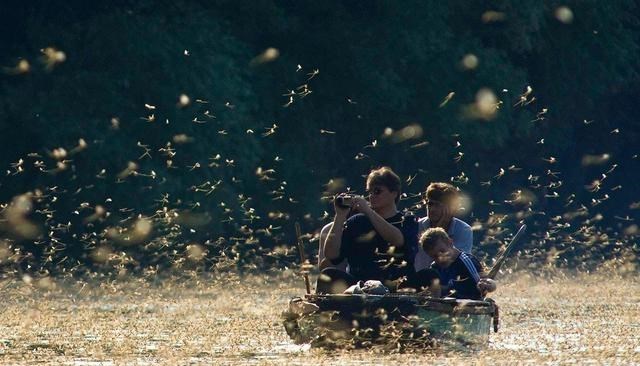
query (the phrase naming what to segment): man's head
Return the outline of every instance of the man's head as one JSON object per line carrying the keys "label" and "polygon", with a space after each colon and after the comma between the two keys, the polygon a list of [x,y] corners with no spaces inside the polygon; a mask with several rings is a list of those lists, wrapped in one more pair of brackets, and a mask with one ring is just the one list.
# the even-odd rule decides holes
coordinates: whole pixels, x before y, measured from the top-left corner
{"label": "man's head", "polygon": [[453,243],[445,230],[439,227],[437,228],[429,228],[420,236],[420,244],[423,249],[434,261],[438,265],[446,268],[455,260],[458,251],[453,247]]}
{"label": "man's head", "polygon": [[440,182],[435,182],[428,185],[426,190],[425,203],[426,203],[428,216],[431,222],[449,222],[453,215],[457,210],[459,194],[458,190],[451,184]]}
{"label": "man's head", "polygon": [[377,169],[372,170],[369,174],[366,181],[366,188],[371,206],[374,210],[398,203],[401,193],[401,182],[399,176],[392,171],[390,167],[382,167]]}

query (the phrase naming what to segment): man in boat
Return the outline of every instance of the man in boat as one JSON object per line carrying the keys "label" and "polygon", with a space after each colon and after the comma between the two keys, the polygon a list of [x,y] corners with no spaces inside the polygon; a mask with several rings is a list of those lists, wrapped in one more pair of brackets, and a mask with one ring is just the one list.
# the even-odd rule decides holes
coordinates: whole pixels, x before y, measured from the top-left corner
{"label": "man in boat", "polygon": [[439,280],[442,295],[451,297],[480,300],[484,298],[487,293],[496,290],[496,284],[494,280],[486,277],[481,264],[473,255],[461,251],[453,246],[453,242],[444,229],[439,227],[427,229],[420,237],[420,244],[423,249],[433,260],[430,268],[439,274]]}
{"label": "man in boat", "polygon": [[[432,228],[439,227],[445,230],[453,242],[453,246],[463,252],[467,253],[471,253],[473,241],[473,234],[470,226],[463,221],[453,216],[458,209],[459,205],[459,191],[451,184],[439,182],[430,183],[426,190],[426,194],[424,202],[427,209],[427,216],[423,217],[418,220],[420,234],[424,233],[427,229]],[[422,248],[419,248],[414,265],[417,272],[431,266],[432,259]]]}
{"label": "man in boat", "polygon": [[[321,266],[322,270],[317,285],[317,293],[340,293],[361,280],[378,280],[392,290],[396,289],[400,280],[408,276],[415,276],[414,263],[417,246],[418,225],[414,215],[399,213],[397,206],[401,193],[401,180],[388,166],[370,171],[366,181],[366,190],[369,201],[360,196],[338,196],[334,202],[335,216],[324,245],[325,258]],[[336,268],[344,259],[348,262],[349,272]],[[347,219],[350,211],[358,212]]]}

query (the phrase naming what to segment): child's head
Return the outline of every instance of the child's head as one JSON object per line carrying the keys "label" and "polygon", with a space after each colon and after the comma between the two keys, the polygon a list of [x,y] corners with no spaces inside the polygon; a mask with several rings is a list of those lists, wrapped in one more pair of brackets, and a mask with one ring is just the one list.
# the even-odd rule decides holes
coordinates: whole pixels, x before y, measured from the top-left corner
{"label": "child's head", "polygon": [[455,260],[458,250],[453,247],[453,243],[445,230],[438,227],[436,228],[429,228],[420,236],[420,244],[425,252],[432,258],[436,264],[442,267],[448,267]]}

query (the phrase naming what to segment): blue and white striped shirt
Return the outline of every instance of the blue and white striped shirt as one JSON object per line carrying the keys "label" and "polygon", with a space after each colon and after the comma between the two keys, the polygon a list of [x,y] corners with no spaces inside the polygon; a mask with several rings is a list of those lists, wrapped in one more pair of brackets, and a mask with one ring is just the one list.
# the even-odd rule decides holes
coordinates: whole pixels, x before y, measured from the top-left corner
{"label": "blue and white striped shirt", "polygon": [[434,262],[430,267],[437,271],[440,279],[440,283],[444,288],[443,296],[447,296],[466,299],[481,299],[482,295],[476,286],[480,280],[480,273],[483,272],[483,267],[475,257],[467,253],[461,252],[451,265],[445,268],[439,266]]}

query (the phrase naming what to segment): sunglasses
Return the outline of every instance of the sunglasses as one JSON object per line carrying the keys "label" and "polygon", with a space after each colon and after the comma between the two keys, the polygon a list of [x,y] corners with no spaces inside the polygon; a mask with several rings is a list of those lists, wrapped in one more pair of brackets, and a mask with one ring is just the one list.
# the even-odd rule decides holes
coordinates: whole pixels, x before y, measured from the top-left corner
{"label": "sunglasses", "polygon": [[366,193],[368,195],[379,195],[385,191],[383,189],[379,187],[375,187],[375,188],[367,190]]}

